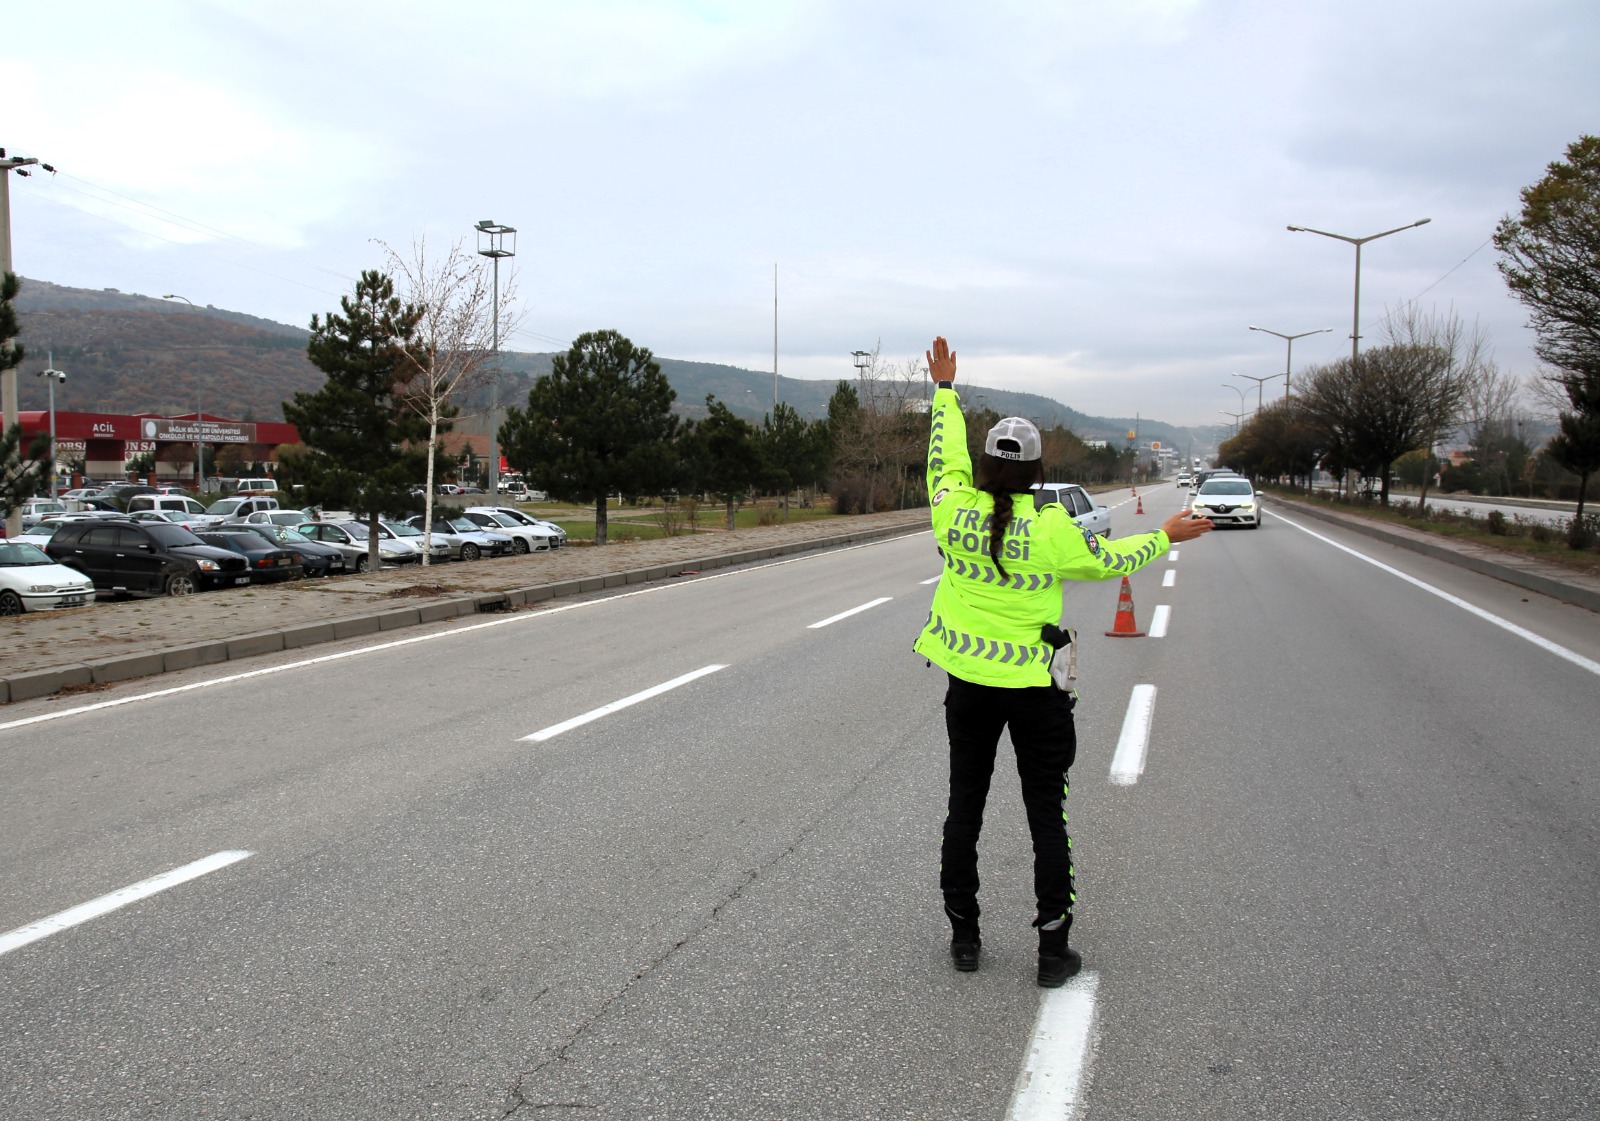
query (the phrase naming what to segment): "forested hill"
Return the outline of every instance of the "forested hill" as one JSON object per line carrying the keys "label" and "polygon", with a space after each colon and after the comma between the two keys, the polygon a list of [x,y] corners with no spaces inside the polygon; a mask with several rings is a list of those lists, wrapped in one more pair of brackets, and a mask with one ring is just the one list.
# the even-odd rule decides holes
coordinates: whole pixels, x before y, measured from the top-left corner
{"label": "forested hill", "polygon": [[[197,410],[241,420],[282,420],[281,402],[297,391],[317,388],[323,377],[305,358],[308,330],[236,312],[110,290],[77,289],[25,278],[17,304],[22,344],[29,350],[19,378],[19,401],[23,411],[46,408],[46,385],[32,374],[44,368],[49,351],[68,378],[55,394],[59,410],[126,413],[177,413]],[[713,394],[739,416],[758,423],[772,404],[772,373],[657,356],[677,394],[677,408],[688,417],[704,416],[706,394]],[[1068,424],[1082,436],[1117,439],[1134,426],[1132,418],[1091,418],[1045,396],[974,386],[965,386],[963,396],[1000,413]],[[505,404],[522,403],[533,380],[549,372],[553,355],[507,351],[502,356]],[[838,382],[779,377],[778,396],[804,416],[821,417]],[[1183,447],[1190,438],[1188,431],[1144,419],[1139,433]],[[1196,435],[1196,446],[1210,443],[1208,430]],[[854,373],[841,359],[841,378]]]}

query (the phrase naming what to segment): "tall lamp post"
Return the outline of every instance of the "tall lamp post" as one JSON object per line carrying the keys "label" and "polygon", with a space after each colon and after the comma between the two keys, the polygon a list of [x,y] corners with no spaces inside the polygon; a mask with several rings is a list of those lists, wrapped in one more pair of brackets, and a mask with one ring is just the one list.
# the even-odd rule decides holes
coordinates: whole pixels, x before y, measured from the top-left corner
{"label": "tall lamp post", "polygon": [[1263,388],[1265,380],[1272,380],[1278,377],[1284,377],[1284,374],[1276,374],[1264,377],[1260,377],[1234,372],[1232,376],[1244,378],[1257,382],[1258,386],[1258,405],[1257,412],[1259,413],[1263,406]]}
{"label": "tall lamp post", "polygon": [[[203,439],[203,376],[197,375],[197,383],[196,448],[197,452],[196,469],[196,492],[203,498],[205,492],[204,457],[205,443]],[[178,299],[189,305],[192,310],[198,310],[189,298],[176,294],[164,294],[161,298],[165,300]]]}
{"label": "tall lamp post", "polygon": [[1332,327],[1294,334],[1285,334],[1269,329],[1251,325],[1249,330],[1263,332],[1286,340],[1286,365],[1284,374],[1285,382],[1285,399],[1288,400],[1291,394],[1290,374],[1292,358],[1292,344],[1296,339],[1319,333],[1332,332]]}
{"label": "tall lamp post", "polygon": [[501,393],[498,352],[499,344],[498,313],[499,309],[498,283],[499,259],[516,256],[516,232],[514,228],[485,219],[478,222],[475,228],[478,235],[477,253],[493,260],[493,360],[491,426],[489,444],[487,492],[492,505],[497,501],[499,471],[498,428],[500,423]]}
{"label": "tall lamp post", "polygon": [[1402,231],[1428,224],[1432,219],[1424,218],[1415,222],[1361,238],[1357,238],[1301,226],[1290,225],[1286,228],[1291,232],[1309,232],[1345,242],[1355,247],[1354,312],[1351,337],[1352,345],[1352,368],[1357,361],[1359,352],[1359,322],[1361,251],[1364,244]]}
{"label": "tall lamp post", "polygon": [[54,396],[55,385],[58,381],[64,384],[66,377],[65,373],[53,367],[53,350],[48,355],[48,368],[36,373],[46,379],[49,391],[49,431],[50,435],[49,470],[50,498],[55,501],[58,491],[57,454],[56,443],[56,416]]}
{"label": "tall lamp post", "polygon": [[1227,410],[1218,410],[1221,414],[1230,416],[1233,420],[1234,434],[1237,435],[1241,417],[1248,414],[1243,412],[1237,413]]}
{"label": "tall lamp post", "polygon": [[1241,413],[1237,415],[1248,415],[1247,406],[1244,397],[1244,391],[1239,387],[1230,383],[1219,383],[1224,387],[1234,391],[1239,395],[1240,401]]}
{"label": "tall lamp post", "polygon": [[[0,148],[0,275],[11,272],[13,267],[10,232],[10,203],[9,186],[11,173],[26,177],[30,175],[29,167],[36,165],[52,174],[56,169],[34,157],[7,156],[4,148]],[[0,416],[6,431],[19,422],[17,386],[17,373],[14,367],[0,371]],[[11,509],[5,518],[6,535],[13,538],[22,532],[20,507]],[[9,354],[13,346],[12,339],[0,339],[0,349]]]}

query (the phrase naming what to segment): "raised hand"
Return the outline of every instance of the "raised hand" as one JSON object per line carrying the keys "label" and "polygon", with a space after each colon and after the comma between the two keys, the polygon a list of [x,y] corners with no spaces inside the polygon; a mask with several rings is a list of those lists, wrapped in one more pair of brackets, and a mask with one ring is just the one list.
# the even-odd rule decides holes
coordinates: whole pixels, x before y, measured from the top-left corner
{"label": "raised hand", "polygon": [[932,349],[926,352],[929,376],[936,383],[942,381],[953,381],[956,374],[956,354],[950,350],[947,342],[941,335],[933,341]]}

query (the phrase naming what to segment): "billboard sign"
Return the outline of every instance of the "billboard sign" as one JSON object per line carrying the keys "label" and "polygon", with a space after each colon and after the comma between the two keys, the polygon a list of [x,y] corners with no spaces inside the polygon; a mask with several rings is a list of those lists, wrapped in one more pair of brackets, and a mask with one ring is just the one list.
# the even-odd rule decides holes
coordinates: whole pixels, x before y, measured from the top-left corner
{"label": "billboard sign", "polygon": [[149,441],[224,444],[228,443],[247,444],[256,442],[256,424],[247,422],[198,421],[185,419],[148,418],[140,420],[140,433],[143,439]]}

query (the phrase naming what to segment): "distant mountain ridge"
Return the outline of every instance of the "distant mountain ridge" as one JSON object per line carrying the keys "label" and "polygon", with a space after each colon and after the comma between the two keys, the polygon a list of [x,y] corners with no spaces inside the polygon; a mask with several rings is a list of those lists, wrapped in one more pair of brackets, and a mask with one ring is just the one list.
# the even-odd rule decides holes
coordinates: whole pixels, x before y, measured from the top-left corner
{"label": "distant mountain ridge", "polygon": [[[242,313],[110,289],[90,290],[25,278],[17,306],[22,342],[29,354],[19,376],[19,402],[23,411],[46,408],[45,386],[32,374],[44,368],[48,351],[69,379],[56,392],[57,409],[98,412],[190,413],[202,406],[207,413],[242,420],[282,420],[281,403],[297,391],[315,390],[323,378],[304,355],[309,330]],[[656,356],[677,394],[676,409],[689,418],[705,416],[705,396],[712,393],[743,419],[758,423],[772,406],[773,374],[718,364]],[[1092,417],[1042,395],[968,384],[962,387],[964,398],[1006,415],[1029,416],[1044,425],[1067,424],[1082,437],[1121,441],[1136,425],[1132,418]],[[534,380],[548,373],[555,354],[503,351],[502,403],[521,404]],[[779,375],[777,395],[804,416],[823,417],[838,380],[795,379]],[[1137,423],[1141,441],[1156,439],[1179,450],[1214,446],[1215,429],[1185,429],[1144,418]],[[468,411],[489,405],[486,392],[464,403]],[[483,422],[464,417],[461,428],[480,431]]]}

